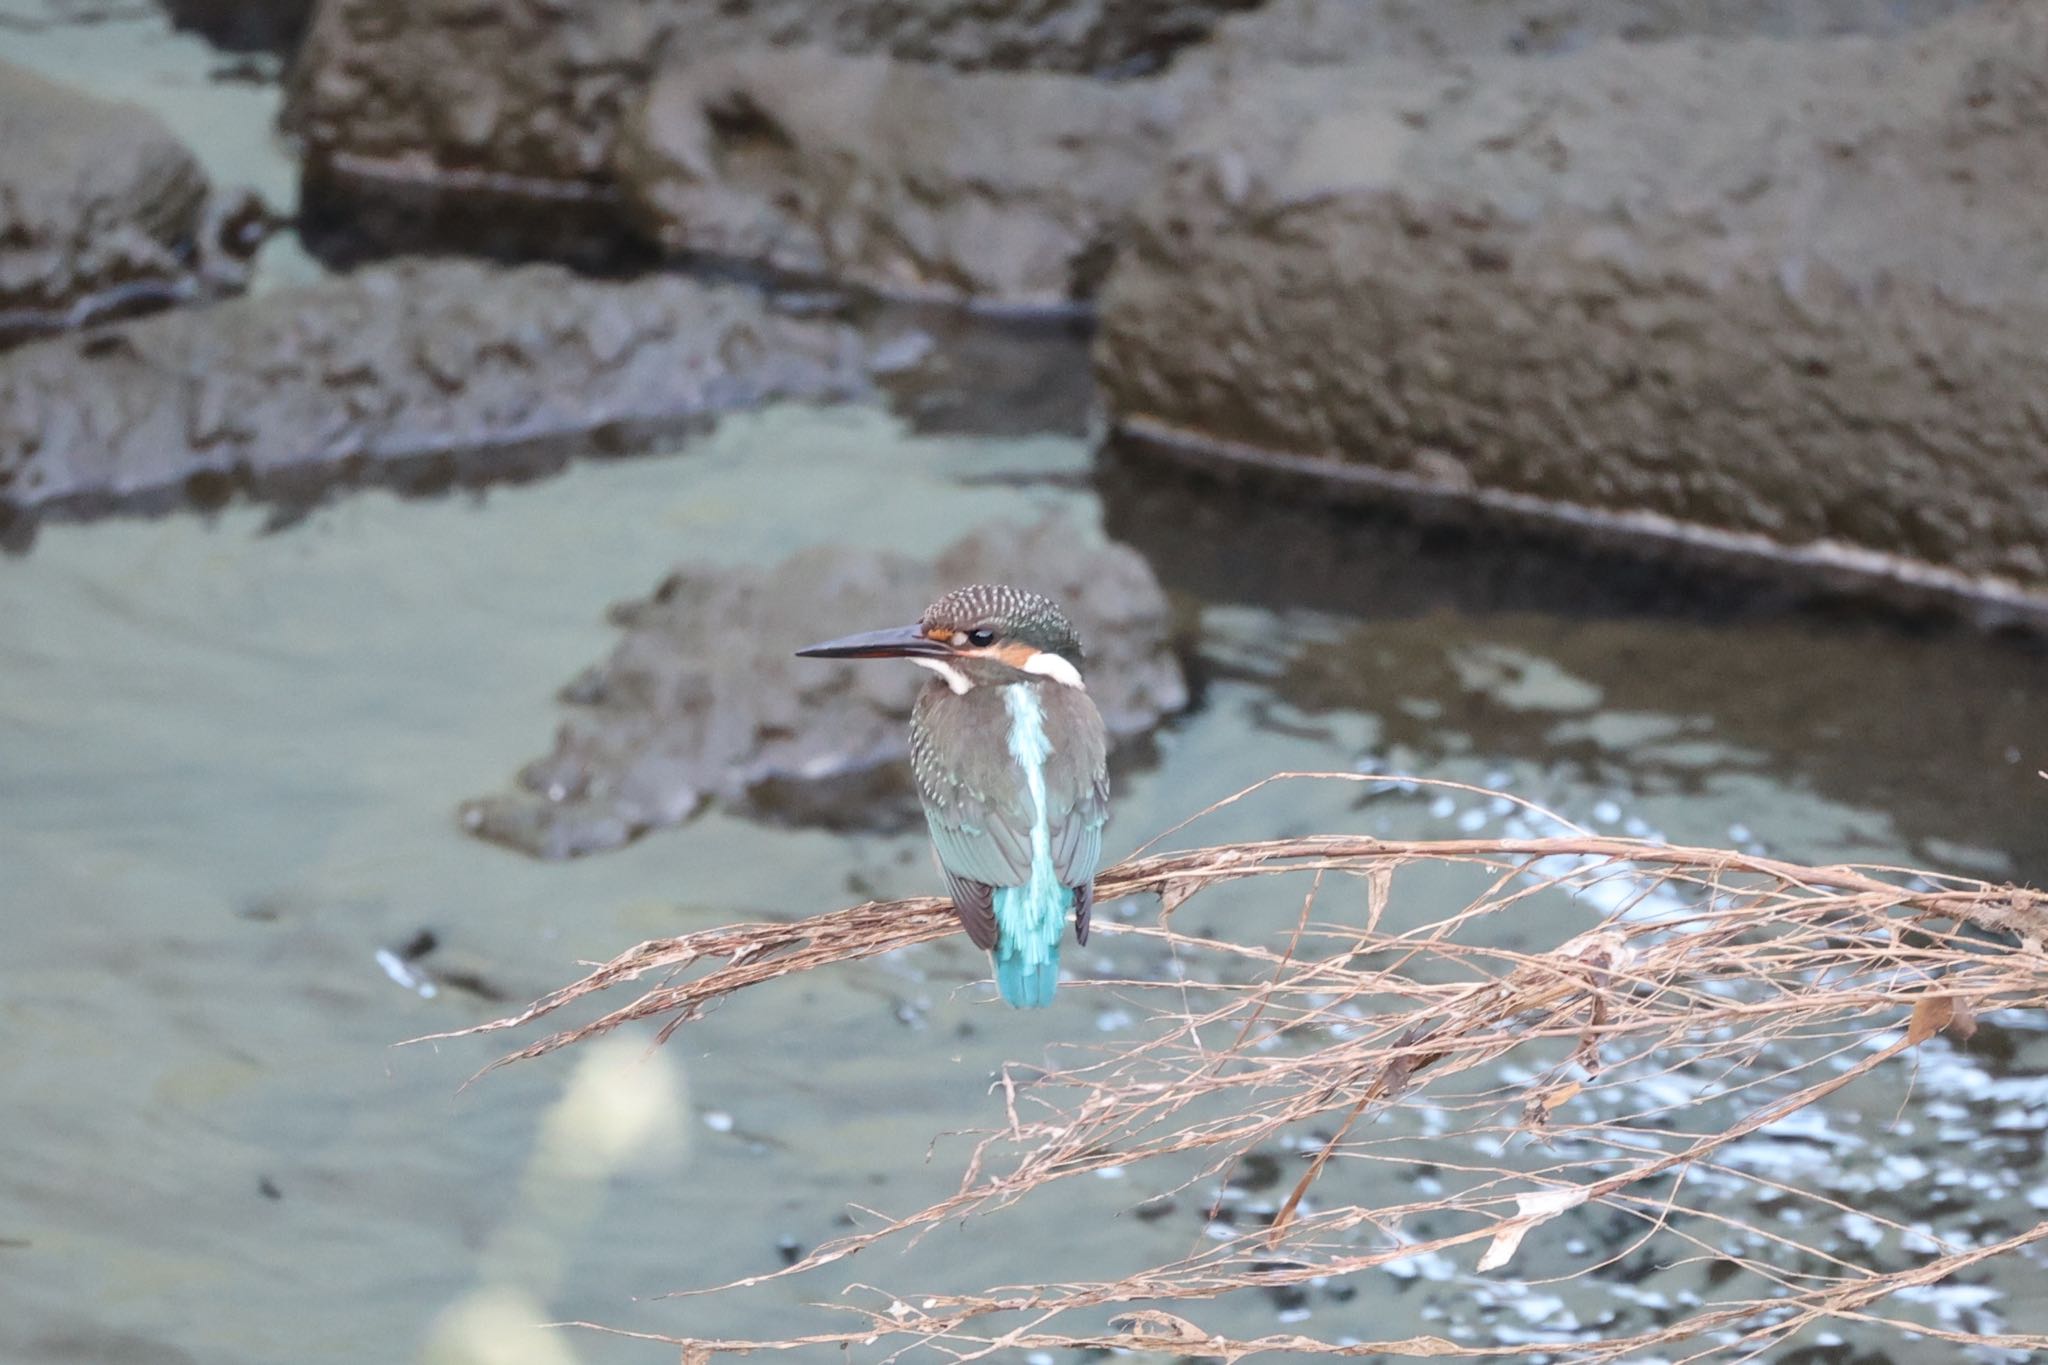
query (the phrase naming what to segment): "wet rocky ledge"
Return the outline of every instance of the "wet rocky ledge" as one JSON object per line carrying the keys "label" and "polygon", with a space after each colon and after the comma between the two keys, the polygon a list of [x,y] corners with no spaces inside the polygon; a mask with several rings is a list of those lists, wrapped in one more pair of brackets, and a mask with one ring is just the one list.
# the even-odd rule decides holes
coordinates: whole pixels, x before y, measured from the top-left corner
{"label": "wet rocky ledge", "polygon": [[2048,606],[2048,417],[2032,375],[2048,331],[2043,14],[2018,0],[1549,0],[1511,7],[1479,0],[1104,5],[1086,0],[995,12],[957,0],[844,6],[607,0],[571,11],[480,1],[333,0],[321,7],[290,83],[289,122],[306,139],[308,188],[343,217],[396,187],[582,215],[633,248],[687,262],[734,261],[899,296],[1009,309],[1092,309],[1100,318],[1096,368],[1112,426],[1196,458],[1301,474],[1399,506],[1451,505],[1706,559],[1773,560],[1819,576],[2005,604],[2024,616]]}
{"label": "wet rocky ledge", "polygon": [[135,105],[100,99],[46,79],[25,68],[0,60],[0,297],[0,347],[100,319],[235,292],[246,283],[249,259],[267,231],[268,214],[252,194],[212,186],[194,155],[155,115]]}
{"label": "wet rocky ledge", "polygon": [[1502,513],[1997,597],[2048,599],[2048,404],[2033,377],[2048,339],[2048,109],[2038,74],[2048,63],[2048,17],[2035,8],[1990,3],[1899,38],[1593,45],[1543,61],[1482,57],[1445,72],[1366,64],[1314,67],[1284,86],[1238,86],[1180,138],[1168,169],[1136,208],[1101,303],[1097,374],[1122,429],[1206,456],[1368,485],[1393,499],[1470,502]]}
{"label": "wet rocky ledge", "polygon": [[400,260],[300,287],[93,329],[0,353],[0,508],[13,513],[148,506],[194,494],[209,500],[240,488],[283,498],[309,492],[348,472],[426,482],[451,480],[463,464],[480,476],[517,470],[516,451],[546,456],[548,442],[570,438],[601,450],[630,444],[642,431],[660,431],[778,399],[827,401],[867,391],[872,353],[853,329],[833,321],[782,315],[758,291],[664,275],[628,282],[592,281],[550,264],[509,268],[456,260]]}
{"label": "wet rocky ledge", "polygon": [[790,274],[857,284],[890,296],[1040,310],[1072,308],[1094,296],[1130,202],[1155,171],[1189,107],[1190,84],[1171,80],[1108,82],[1070,74],[1002,71],[961,72],[821,49],[756,47],[671,66],[628,108],[611,164],[629,224],[669,255],[743,260]]}
{"label": "wet rocky ledge", "polygon": [[1118,748],[1127,749],[1189,700],[1175,648],[1168,600],[1142,556],[1069,518],[1052,517],[1024,527],[993,525],[973,529],[929,559],[835,547],[805,550],[771,568],[680,567],[644,599],[620,604],[610,613],[623,635],[609,657],[572,680],[560,694],[567,711],[551,750],[519,771],[516,790],[467,801],[459,813],[465,829],[545,859],[577,856],[619,847],[647,831],[679,823],[713,800],[754,816],[836,826],[901,827],[916,818],[908,765],[907,720],[916,689],[928,675],[903,664],[796,659],[794,649],[841,633],[913,621],[926,603],[962,582],[1002,582],[1028,586],[1060,599],[1083,636],[1087,685]]}
{"label": "wet rocky ledge", "polygon": [[[1169,164],[1184,127],[1203,121],[1219,96],[1287,88],[1306,69],[1381,60],[1407,65],[1552,53],[1602,38],[1636,43],[1763,28],[1782,37],[1902,30],[1963,0],[1894,7],[1849,0],[1808,4],[1659,5],[1622,2],[1515,6],[1456,0],[1434,5],[1273,0],[1252,4],[1133,11],[1120,51],[1136,53],[1149,38],[1160,58],[1137,68],[1089,66],[1070,45],[1011,44],[1000,24],[983,33],[987,51],[961,46],[941,58],[911,36],[892,42],[841,32],[741,20],[718,39],[664,52],[620,98],[603,159],[547,171],[613,203],[624,230],[676,257],[741,260],[794,275],[861,285],[898,298],[951,300],[1005,310],[1061,310],[1089,305],[1130,229],[1132,210]],[[1052,4],[1045,27],[1096,32],[1095,6]],[[329,129],[354,165],[375,180],[379,154],[358,151],[345,127]]]}
{"label": "wet rocky ledge", "polygon": [[622,119],[661,69],[748,46],[811,43],[845,54],[874,54],[943,71],[1026,70],[1110,75],[1158,68],[1180,47],[1205,35],[1220,17],[1255,0],[1052,0],[1018,7],[973,0],[598,0],[575,6],[529,5],[503,0],[330,0],[318,7],[289,87],[288,121],[305,140],[311,174],[399,178],[438,173],[510,178],[543,193],[605,184]]}
{"label": "wet rocky ledge", "polygon": [[1236,93],[1285,91],[1306,68],[1379,64],[1353,74],[1369,81],[1464,72],[1472,61],[1545,59],[1606,42],[1624,66],[1634,50],[1701,38],[1805,40],[1846,34],[1898,37],[1972,5],[1973,0],[1542,0],[1510,6],[1491,0],[1138,0],[1051,0],[1025,7],[988,6],[975,0],[759,0],[598,0],[574,8],[520,6],[507,0],[331,0],[320,6],[287,88],[286,123],[304,143],[308,201],[377,234],[488,231],[509,249],[520,237],[508,220],[488,229],[458,205],[486,201],[527,224],[534,249],[564,252],[583,237],[630,256],[633,242],[692,257],[729,257],[914,298],[941,297],[1005,307],[1069,307],[1090,301],[1125,232],[1128,211],[1170,161],[1181,128]]}

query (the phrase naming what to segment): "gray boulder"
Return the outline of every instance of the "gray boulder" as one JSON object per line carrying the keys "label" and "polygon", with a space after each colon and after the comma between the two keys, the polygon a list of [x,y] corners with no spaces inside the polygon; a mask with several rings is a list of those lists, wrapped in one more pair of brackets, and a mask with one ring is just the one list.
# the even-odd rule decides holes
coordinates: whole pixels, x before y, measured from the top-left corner
{"label": "gray boulder", "polygon": [[1087,685],[1115,739],[1129,741],[1187,704],[1186,685],[1171,647],[1168,600],[1137,553],[1064,520],[1052,519],[1021,531],[1007,525],[972,531],[930,561],[833,547],[808,550],[769,570],[679,569],[647,599],[613,609],[625,633],[610,659],[568,685],[563,698],[572,708],[550,753],[519,773],[520,791],[465,803],[460,818],[471,832],[546,858],[573,856],[620,846],[648,829],[680,823],[712,798],[775,817],[853,824],[897,824],[914,818],[906,730],[911,701],[925,674],[905,664],[797,659],[792,650],[851,630],[906,623],[944,590],[973,581],[1013,582],[1060,599],[1083,634]]}
{"label": "gray boulder", "polygon": [[215,196],[196,158],[155,116],[136,106],[98,99],[0,61],[0,295],[0,346],[100,316],[242,287],[248,258],[261,239],[266,216],[246,194]]}
{"label": "gray boulder", "polygon": [[2048,210],[2048,13],[2022,4],[1987,4],[1903,38],[1597,45],[1539,62],[1500,57],[1435,68],[1388,61],[1318,69],[1286,83],[1241,82],[1179,149],[1159,188],[1142,202],[1103,298],[1097,369],[1115,420],[1127,430],[1208,450],[1323,471],[1398,497],[1474,501],[1506,512],[1997,593],[2048,589]]}
{"label": "gray boulder", "polygon": [[738,258],[789,271],[862,284],[895,296],[1058,308],[1093,295],[1124,212],[1161,162],[1180,112],[1182,81],[1103,82],[1077,76],[998,72],[963,73],[814,49],[757,48],[670,68],[626,119],[615,172],[642,229],[668,250]]}
{"label": "gray boulder", "polygon": [[120,502],[210,481],[293,487],[333,476],[337,469],[498,452],[566,435],[699,418],[781,397],[834,398],[865,387],[864,361],[856,336],[844,327],[774,315],[754,292],[659,276],[622,284],[592,282],[550,265],[509,269],[464,262],[403,261],[319,283],[89,331],[0,353],[0,506]]}

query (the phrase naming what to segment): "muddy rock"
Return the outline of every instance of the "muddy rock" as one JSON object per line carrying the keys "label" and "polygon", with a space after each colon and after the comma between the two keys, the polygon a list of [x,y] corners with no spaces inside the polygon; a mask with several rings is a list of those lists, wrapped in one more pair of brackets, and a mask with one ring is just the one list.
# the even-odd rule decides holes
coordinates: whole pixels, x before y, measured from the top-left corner
{"label": "muddy rock", "polygon": [[1249,460],[1319,469],[1396,498],[1465,500],[1506,513],[1999,593],[2048,590],[2048,419],[2037,359],[2048,347],[2048,13],[2014,4],[1981,6],[1903,38],[1597,45],[1541,61],[1497,57],[1438,69],[1384,62],[1320,69],[1281,86],[1245,83],[1180,146],[1158,188],[1142,202],[1103,298],[1097,372],[1123,429]]}
{"label": "muddy rock", "polygon": [[337,0],[319,6],[291,81],[287,119],[306,140],[310,178],[338,183],[445,178],[463,186],[540,194],[588,193],[604,184],[620,117],[662,66],[745,45],[815,43],[845,52],[870,52],[955,68],[1088,72],[1138,70],[1153,66],[1247,0],[1038,0],[1020,5],[978,0],[739,0],[600,0],[578,5],[527,5],[505,0]]}
{"label": "muddy rock", "polygon": [[0,251],[0,346],[103,316],[242,287],[248,258],[261,240],[266,215],[249,195],[214,195],[196,158],[155,116],[137,106],[97,99],[0,61]]}
{"label": "muddy rock", "polygon": [[758,49],[711,58],[664,72],[625,123],[616,174],[641,226],[667,250],[738,258],[787,271],[866,285],[892,295],[1056,308],[1093,295],[1123,213],[1165,154],[1180,106],[1181,82],[1103,82],[1075,76],[999,72],[963,73],[814,49]]}
{"label": "muddy rock", "polygon": [[610,658],[567,686],[562,699],[572,707],[551,752],[519,773],[520,792],[469,801],[460,814],[470,831],[544,857],[566,857],[617,847],[648,829],[677,824],[713,798],[764,815],[840,825],[901,825],[914,822],[916,807],[908,776],[906,726],[914,693],[926,675],[906,665],[793,658],[792,650],[849,630],[912,621],[925,604],[953,586],[974,581],[1014,582],[1049,593],[1062,601],[1083,636],[1087,683],[1114,737],[1128,742],[1187,704],[1186,686],[1170,644],[1167,600],[1141,557],[1091,530],[1054,518],[1020,532],[1008,525],[974,530],[929,561],[833,547],[808,550],[769,570],[681,569],[647,599],[613,609],[625,634]]}
{"label": "muddy rock", "polygon": [[0,505],[118,504],[187,489],[209,493],[242,484],[286,495],[347,470],[385,465],[445,480],[459,459],[491,460],[554,438],[664,426],[782,397],[833,397],[863,388],[862,356],[853,333],[836,325],[776,316],[753,292],[661,276],[619,284],[590,282],[551,265],[510,269],[463,262],[404,261],[307,286],[102,328],[0,354]]}

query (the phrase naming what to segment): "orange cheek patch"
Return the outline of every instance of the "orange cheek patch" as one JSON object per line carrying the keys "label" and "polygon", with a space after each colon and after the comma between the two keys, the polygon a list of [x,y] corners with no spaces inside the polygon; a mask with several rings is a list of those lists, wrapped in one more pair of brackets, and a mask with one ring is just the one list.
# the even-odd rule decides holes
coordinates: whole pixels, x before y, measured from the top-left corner
{"label": "orange cheek patch", "polygon": [[1022,671],[1026,669],[1031,660],[1037,656],[1040,651],[1027,644],[1012,642],[1000,646],[988,652],[1010,667]]}

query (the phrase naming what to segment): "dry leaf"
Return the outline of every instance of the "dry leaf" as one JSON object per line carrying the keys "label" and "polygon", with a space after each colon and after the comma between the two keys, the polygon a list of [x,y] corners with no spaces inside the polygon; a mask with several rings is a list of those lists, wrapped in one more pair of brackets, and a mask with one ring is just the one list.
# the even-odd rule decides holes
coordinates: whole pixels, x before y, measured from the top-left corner
{"label": "dry leaf", "polygon": [[1601,1068],[1600,1045],[1603,1030],[1609,1022],[1609,1013],[1604,992],[1605,983],[1604,974],[1591,995],[1591,1006],[1588,1022],[1573,1053],[1573,1059],[1591,1075],[1597,1075]]}
{"label": "dry leaf", "polygon": [[1924,996],[1916,1001],[1911,1014],[1906,1040],[1909,1045],[1917,1045],[1925,1042],[1949,1026],[1954,1016],[1954,1000],[1947,996]]}
{"label": "dry leaf", "polygon": [[1369,934],[1376,932],[1390,897],[1393,868],[1386,864],[1376,864],[1367,874],[1368,916],[1367,930]]}
{"label": "dry leaf", "polygon": [[1583,1204],[1589,1195],[1583,1186],[1549,1187],[1517,1196],[1517,1216],[1501,1225],[1477,1266],[1479,1272],[1497,1269],[1510,1260],[1528,1231],[1560,1213]]}
{"label": "dry leaf", "polygon": [[1597,930],[1583,933],[1567,941],[1555,951],[1559,957],[1575,959],[1603,974],[1623,969],[1633,961],[1635,954],[1623,935],[1613,930]]}
{"label": "dry leaf", "polygon": [[1581,1082],[1572,1081],[1532,1095],[1525,1105],[1523,1113],[1523,1125],[1539,1136],[1547,1133],[1550,1116],[1559,1108],[1581,1092],[1583,1086]]}
{"label": "dry leaf", "polygon": [[1115,1316],[1109,1324],[1113,1327],[1120,1327],[1143,1339],[1149,1345],[1201,1346],[1213,1341],[1213,1335],[1185,1319],[1159,1310],[1140,1310]]}

